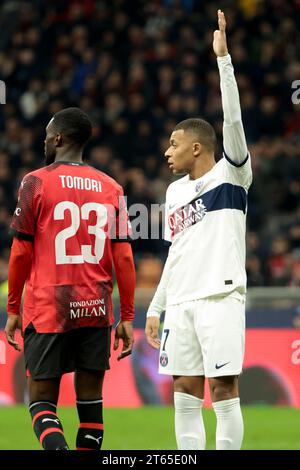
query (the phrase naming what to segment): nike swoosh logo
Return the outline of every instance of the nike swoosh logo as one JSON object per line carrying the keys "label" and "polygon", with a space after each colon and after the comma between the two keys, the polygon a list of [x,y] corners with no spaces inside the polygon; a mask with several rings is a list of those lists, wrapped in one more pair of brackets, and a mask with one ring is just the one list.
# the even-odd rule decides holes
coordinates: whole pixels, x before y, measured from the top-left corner
{"label": "nike swoosh logo", "polygon": [[230,362],[227,362],[223,364],[220,365],[216,364],[215,363],[215,368],[218,369],[219,369],[230,363],[232,361],[228,361]]}
{"label": "nike swoosh logo", "polygon": [[94,436],[88,435],[83,436],[87,439],[91,439],[94,440],[99,444],[98,440],[99,442],[102,438],[102,436],[98,437],[100,438],[95,438]]}

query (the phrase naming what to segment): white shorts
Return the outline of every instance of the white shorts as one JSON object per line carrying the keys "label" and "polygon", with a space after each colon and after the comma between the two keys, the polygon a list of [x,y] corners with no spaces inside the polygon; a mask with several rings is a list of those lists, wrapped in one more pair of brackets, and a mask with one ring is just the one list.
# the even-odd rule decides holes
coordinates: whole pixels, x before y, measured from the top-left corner
{"label": "white shorts", "polygon": [[225,297],[213,297],[184,303],[167,308],[165,316],[161,341],[159,365],[159,373],[178,376],[200,376],[213,377],[237,375],[241,373],[244,355],[245,331],[245,298],[238,299],[230,295]]}

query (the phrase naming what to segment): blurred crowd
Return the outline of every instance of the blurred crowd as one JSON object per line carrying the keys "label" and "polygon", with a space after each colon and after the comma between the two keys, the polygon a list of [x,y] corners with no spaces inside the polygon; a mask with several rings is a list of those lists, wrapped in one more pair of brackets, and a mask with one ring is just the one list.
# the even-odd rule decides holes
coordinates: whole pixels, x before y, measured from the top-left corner
{"label": "blurred crowd", "polygon": [[[129,204],[142,203],[150,208],[151,204],[163,203],[166,188],[173,178],[163,159],[169,136],[176,123],[188,117],[200,116],[206,119],[215,127],[218,138],[217,158],[222,153],[222,113],[217,64],[212,48],[213,31],[217,28],[216,17],[217,8],[223,8],[227,18],[228,41],[240,92],[244,126],[253,163],[254,181],[249,194],[248,212],[247,265],[249,286],[277,285],[284,286],[300,286],[300,104],[292,102],[292,82],[300,79],[299,51],[300,47],[300,2],[296,0],[230,0],[224,1],[180,0],[30,0],[4,0],[0,8],[0,78],[6,82],[7,104],[0,106],[0,282],[6,280],[10,241],[8,227],[16,201],[17,190],[24,174],[42,165],[46,125],[54,113],[67,106],[78,106],[88,113],[94,124],[93,136],[84,154],[89,163],[114,177],[125,189]],[[166,253],[161,240],[137,240],[133,245],[137,266],[137,282],[139,287],[154,287],[159,279]]]}

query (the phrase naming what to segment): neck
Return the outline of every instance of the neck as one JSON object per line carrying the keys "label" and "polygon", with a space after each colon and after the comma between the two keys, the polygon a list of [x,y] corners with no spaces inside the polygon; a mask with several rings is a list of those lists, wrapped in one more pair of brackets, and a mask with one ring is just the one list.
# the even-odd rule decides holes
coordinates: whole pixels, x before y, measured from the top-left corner
{"label": "neck", "polygon": [[59,161],[70,162],[79,163],[83,163],[82,154],[82,149],[77,150],[71,149],[69,149],[62,152],[57,153],[55,160],[56,162]]}
{"label": "neck", "polygon": [[201,177],[213,168],[216,162],[215,163],[214,155],[210,153],[207,157],[202,156],[195,162],[199,164],[197,166],[195,163],[194,169],[193,167],[189,173],[189,178],[192,180],[197,179]]}

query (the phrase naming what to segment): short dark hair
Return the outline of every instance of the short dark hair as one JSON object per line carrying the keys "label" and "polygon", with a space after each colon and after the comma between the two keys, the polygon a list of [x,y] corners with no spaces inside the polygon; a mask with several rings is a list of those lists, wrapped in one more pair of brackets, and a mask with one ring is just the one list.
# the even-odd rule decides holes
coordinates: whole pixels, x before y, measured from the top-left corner
{"label": "short dark hair", "polygon": [[216,143],[216,135],[214,130],[212,126],[206,121],[200,118],[190,118],[185,120],[184,120],[179,123],[175,126],[174,131],[182,129],[182,130],[192,132],[203,146],[209,151],[214,151]]}
{"label": "short dark hair", "polygon": [[64,135],[76,145],[79,147],[83,147],[91,136],[92,132],[92,124],[87,114],[80,109],[75,107],[70,107],[62,110],[56,113],[53,118],[53,121],[56,131]]}

